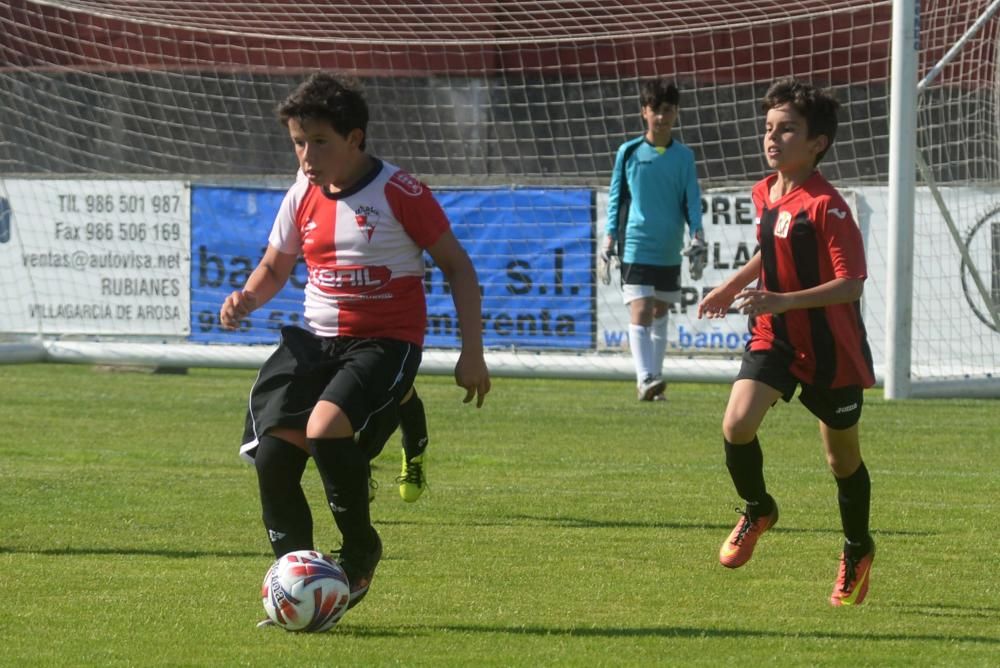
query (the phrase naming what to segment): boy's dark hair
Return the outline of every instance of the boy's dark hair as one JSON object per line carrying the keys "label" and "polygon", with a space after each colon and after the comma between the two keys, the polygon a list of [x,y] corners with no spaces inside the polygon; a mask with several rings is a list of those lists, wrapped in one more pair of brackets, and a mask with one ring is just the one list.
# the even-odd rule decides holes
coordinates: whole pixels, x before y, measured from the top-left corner
{"label": "boy's dark hair", "polygon": [[652,79],[642,82],[640,90],[640,99],[643,107],[659,108],[662,104],[666,103],[677,106],[679,102],[679,90],[674,82],[664,79]]}
{"label": "boy's dark hair", "polygon": [[327,121],[339,135],[346,137],[355,127],[360,129],[366,134],[360,145],[362,151],[365,147],[368,118],[368,106],[357,82],[342,79],[328,73],[314,73],[297,87],[278,107],[277,112],[282,123],[287,126],[289,119],[295,119],[299,121],[318,120]]}
{"label": "boy's dark hair", "polygon": [[840,104],[831,92],[793,78],[785,78],[776,81],[770,86],[761,102],[763,114],[780,105],[789,104],[806,119],[807,127],[807,135],[810,139],[824,134],[828,140],[827,148],[816,156],[816,165],[820,162],[835,140],[838,124],[837,111]]}

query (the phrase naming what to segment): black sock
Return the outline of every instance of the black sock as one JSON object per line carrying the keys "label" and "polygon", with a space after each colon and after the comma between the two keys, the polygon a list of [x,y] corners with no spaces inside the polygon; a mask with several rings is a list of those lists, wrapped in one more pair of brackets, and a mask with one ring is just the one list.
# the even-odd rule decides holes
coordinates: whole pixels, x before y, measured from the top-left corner
{"label": "black sock", "polygon": [[405,403],[399,405],[399,413],[403,447],[407,460],[422,455],[428,444],[428,433],[424,405],[414,389],[411,399]]}
{"label": "black sock", "polygon": [[343,547],[353,549],[369,549],[373,541],[373,532],[370,519],[368,490],[369,464],[367,453],[355,441],[353,437],[339,438],[309,439],[309,446],[323,482],[329,506],[343,538]]}
{"label": "black sock", "polygon": [[313,526],[311,512],[301,486],[301,479],[309,457],[306,452],[292,444],[271,435],[260,437],[254,460],[255,468],[257,472],[262,510],[262,519],[276,558],[296,550],[313,549]]}
{"label": "black sock", "polygon": [[773,498],[767,493],[763,473],[763,457],[759,442],[756,435],[753,440],[747,444],[739,445],[724,440],[727,467],[737,492],[747,502],[747,513],[754,518],[770,514],[774,506]]}
{"label": "black sock", "polygon": [[846,478],[835,478],[838,488],[838,503],[844,532],[847,543],[846,549],[859,556],[866,554],[871,548],[871,539],[869,531],[871,484],[869,473],[863,460],[857,470]]}

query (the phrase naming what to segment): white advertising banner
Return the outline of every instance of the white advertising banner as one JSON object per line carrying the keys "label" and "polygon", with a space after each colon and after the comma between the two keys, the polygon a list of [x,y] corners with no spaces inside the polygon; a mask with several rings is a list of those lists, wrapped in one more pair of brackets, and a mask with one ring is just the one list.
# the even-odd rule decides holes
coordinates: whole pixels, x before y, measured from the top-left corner
{"label": "white advertising banner", "polygon": [[0,199],[6,214],[0,239],[0,280],[8,294],[0,314],[0,330],[16,333],[161,336],[182,337],[190,332],[190,200],[188,184],[179,181],[68,180],[0,179]]}
{"label": "white advertising banner", "polygon": [[[1000,356],[1000,337],[990,311],[1000,305],[1000,190],[967,186],[957,187],[939,187],[939,194],[959,234],[957,242],[949,229],[945,217],[928,188],[918,187],[914,197],[912,333],[911,370],[914,379],[924,375],[997,375]],[[876,366],[885,360],[886,340],[894,334],[885,330],[889,280],[888,189],[880,186],[862,186],[856,188],[861,226],[864,233],[869,274],[863,297],[864,316]],[[972,264],[965,262],[960,247],[964,247]]]}

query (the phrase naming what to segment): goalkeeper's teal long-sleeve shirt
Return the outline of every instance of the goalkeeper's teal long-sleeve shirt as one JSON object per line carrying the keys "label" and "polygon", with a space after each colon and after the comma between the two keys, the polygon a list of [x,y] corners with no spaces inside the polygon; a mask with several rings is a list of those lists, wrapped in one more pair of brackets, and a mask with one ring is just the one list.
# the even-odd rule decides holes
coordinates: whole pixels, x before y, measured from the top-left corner
{"label": "goalkeeper's teal long-sleeve shirt", "polygon": [[619,211],[628,210],[624,238],[624,248],[618,248],[622,262],[664,266],[681,265],[681,251],[684,246],[684,227],[686,222],[691,236],[702,229],[701,215],[701,197],[693,151],[674,139],[666,149],[654,147],[642,136],[626,142],[619,147],[609,189],[608,213],[606,233],[617,238]]}

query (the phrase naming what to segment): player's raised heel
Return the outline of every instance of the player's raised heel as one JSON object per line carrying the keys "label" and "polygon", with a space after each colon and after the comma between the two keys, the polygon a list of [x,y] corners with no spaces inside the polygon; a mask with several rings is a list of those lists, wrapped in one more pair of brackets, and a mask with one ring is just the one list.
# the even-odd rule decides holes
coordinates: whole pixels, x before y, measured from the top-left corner
{"label": "player's raised heel", "polygon": [[346,546],[340,551],[338,562],[347,576],[350,586],[350,601],[346,609],[350,609],[359,603],[367,594],[377,566],[382,556],[382,541],[373,527],[372,531],[375,542],[374,547],[367,550],[360,550]]}
{"label": "player's raised heel", "polygon": [[399,492],[402,499],[410,503],[417,501],[427,486],[426,473],[426,452],[411,459],[407,459],[404,451],[401,473],[396,479],[399,486]]}
{"label": "player's raised heel", "polygon": [[740,520],[720,548],[719,558],[722,565],[729,568],[737,568],[748,562],[752,556],[756,544],[761,534],[773,527],[778,519],[778,507],[776,501],[770,514],[754,518],[745,510],[735,509],[742,514]]}
{"label": "player's raised heel", "polygon": [[835,607],[860,605],[865,600],[869,587],[871,569],[875,552],[875,543],[869,538],[871,547],[867,553],[860,557],[849,554],[849,546],[845,545],[844,551],[841,555],[838,575],[829,601]]}

